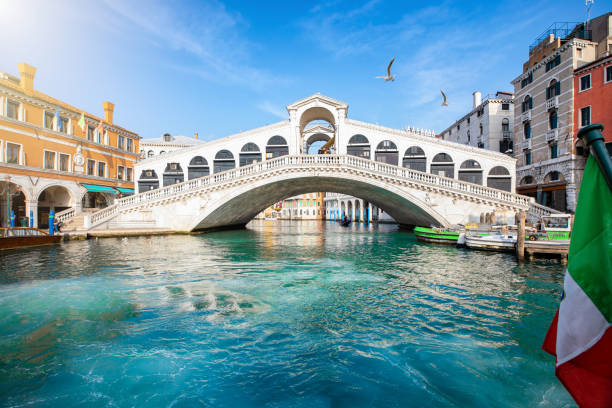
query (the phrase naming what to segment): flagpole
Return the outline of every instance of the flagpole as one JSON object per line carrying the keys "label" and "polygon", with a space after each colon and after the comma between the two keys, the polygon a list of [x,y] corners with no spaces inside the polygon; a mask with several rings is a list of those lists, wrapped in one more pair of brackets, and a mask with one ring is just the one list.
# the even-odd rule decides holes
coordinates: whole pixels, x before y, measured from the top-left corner
{"label": "flagpole", "polygon": [[583,139],[585,143],[590,149],[597,162],[610,190],[612,191],[612,160],[608,154],[604,141],[604,137],[602,133],[604,126],[601,124],[591,124],[579,130],[578,137]]}

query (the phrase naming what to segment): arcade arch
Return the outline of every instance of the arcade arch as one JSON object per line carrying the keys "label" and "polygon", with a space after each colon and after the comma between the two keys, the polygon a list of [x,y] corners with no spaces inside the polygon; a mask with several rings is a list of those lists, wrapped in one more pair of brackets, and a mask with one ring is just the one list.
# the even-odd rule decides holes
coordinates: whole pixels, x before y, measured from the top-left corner
{"label": "arcade arch", "polygon": [[424,150],[417,146],[413,146],[408,148],[405,152],[402,163],[402,166],[414,170],[425,172],[426,170],[426,158]]}
{"label": "arcade arch", "polygon": [[180,163],[171,162],[167,164],[163,174],[163,187],[179,183],[184,181],[184,174],[182,169]]}
{"label": "arcade arch", "polygon": [[191,160],[188,166],[188,180],[189,180],[210,175],[210,171],[207,160],[201,156],[194,156]]}
{"label": "arcade arch", "polygon": [[452,158],[449,154],[445,153],[438,153],[433,157],[432,162],[430,166],[430,173],[450,178],[454,178],[454,163]]}
{"label": "arcade arch", "polygon": [[347,154],[367,159],[370,159],[370,154],[371,148],[368,138],[361,134],[356,134],[351,137],[348,142],[347,149]]}
{"label": "arcade arch", "polygon": [[159,188],[159,180],[155,170],[149,169],[142,171],[138,181],[139,192],[142,192],[152,190]]}
{"label": "arcade arch", "polygon": [[510,172],[505,167],[501,166],[494,166],[489,172],[487,179],[487,186],[490,187],[511,192],[511,179]]}
{"label": "arcade arch", "polygon": [[393,165],[398,165],[398,159],[399,153],[397,147],[395,143],[389,140],[384,140],[378,144],[375,153],[375,161],[381,162]]}
{"label": "arcade arch", "polygon": [[45,188],[39,193],[37,201],[38,203],[38,228],[48,228],[48,219],[50,211],[52,210],[56,213],[68,209],[74,205],[74,198],[68,188],[60,185],[52,185]]}
{"label": "arcade arch", "polygon": [[483,174],[482,169],[480,163],[475,160],[465,160],[460,166],[458,174],[458,179],[464,181],[476,184],[482,185],[483,181]]}
{"label": "arcade arch", "polygon": [[218,152],[215,156],[213,163],[213,173],[217,173],[235,168],[235,162],[233,154],[229,150],[223,149]]}
{"label": "arcade arch", "polygon": [[241,151],[239,155],[239,165],[240,167],[252,164],[256,162],[260,162],[262,160],[262,156],[259,147],[255,143],[249,142],[242,146]]}
{"label": "arcade arch", "polygon": [[267,143],[266,148],[266,159],[270,159],[290,154],[289,153],[289,149],[288,144],[285,138],[281,136],[277,135],[270,138]]}

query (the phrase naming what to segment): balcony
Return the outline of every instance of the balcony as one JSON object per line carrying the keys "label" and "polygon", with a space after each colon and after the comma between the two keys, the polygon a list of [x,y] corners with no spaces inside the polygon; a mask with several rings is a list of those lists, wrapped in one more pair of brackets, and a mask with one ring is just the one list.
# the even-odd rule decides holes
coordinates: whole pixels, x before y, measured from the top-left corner
{"label": "balcony", "polygon": [[529,138],[531,139],[527,139],[523,141],[522,140],[521,146],[521,150],[530,150],[531,148],[531,140],[533,139]]}
{"label": "balcony", "polygon": [[558,108],[559,104],[559,98],[557,95],[546,101],[546,109],[548,110]]}
{"label": "balcony", "polygon": [[502,131],[502,139],[505,140],[512,140],[512,137],[513,135],[511,131]]}
{"label": "balcony", "polygon": [[551,142],[556,142],[558,139],[558,129],[553,129],[546,132],[546,141],[550,143]]}
{"label": "balcony", "polygon": [[527,111],[522,113],[521,116],[521,122],[523,122],[531,120],[531,110],[527,110]]}

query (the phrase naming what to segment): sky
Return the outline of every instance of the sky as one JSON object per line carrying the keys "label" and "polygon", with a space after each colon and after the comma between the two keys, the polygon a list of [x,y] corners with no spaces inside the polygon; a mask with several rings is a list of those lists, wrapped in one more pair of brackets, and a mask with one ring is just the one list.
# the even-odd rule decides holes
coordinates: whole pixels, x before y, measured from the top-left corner
{"label": "sky", "polygon": [[[514,90],[510,82],[520,74],[530,45],[553,21],[584,21],[586,14],[584,0],[510,1],[468,1],[424,2],[379,0],[279,1],[212,1],[110,0],[102,1],[42,0],[0,0],[0,70],[18,77],[18,62],[26,62],[36,67],[35,89],[102,117],[102,100],[115,103],[114,122],[148,139],[167,133],[190,136],[197,132],[201,140],[210,140],[289,118],[284,106],[318,92],[349,104],[348,117],[395,128],[416,127],[441,131],[472,109],[472,93],[479,89],[483,95]],[[609,2],[596,0],[590,14],[593,18],[611,10]],[[374,78],[384,74],[392,56],[396,58],[391,71],[398,76],[393,83]],[[447,107],[440,106],[442,88],[452,104]]]}

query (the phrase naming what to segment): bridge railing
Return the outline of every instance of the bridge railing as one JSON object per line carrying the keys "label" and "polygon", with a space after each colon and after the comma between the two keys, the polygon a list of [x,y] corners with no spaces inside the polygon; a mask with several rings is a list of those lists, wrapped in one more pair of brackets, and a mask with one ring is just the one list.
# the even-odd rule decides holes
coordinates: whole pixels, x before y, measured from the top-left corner
{"label": "bridge railing", "polygon": [[414,182],[422,185],[437,186],[444,189],[476,196],[482,198],[495,200],[515,206],[526,208],[530,207],[533,199],[513,193],[495,189],[488,187],[394,165],[374,161],[350,155],[300,155],[296,156],[283,156],[199,178],[118,199],[115,204],[91,215],[91,225],[94,226],[114,216],[122,209],[166,198],[170,198],[182,193],[194,192],[207,187],[237,180],[246,177],[285,167],[302,166],[308,168],[350,167]]}

